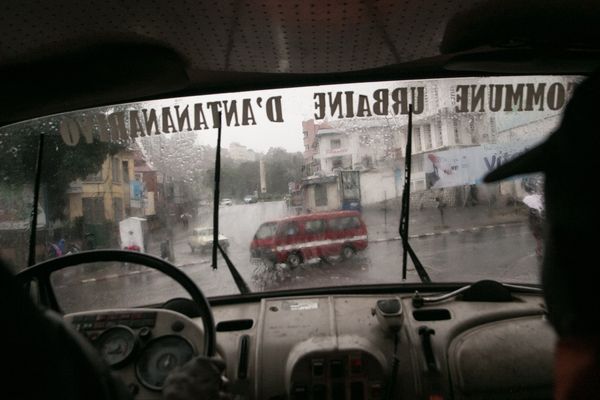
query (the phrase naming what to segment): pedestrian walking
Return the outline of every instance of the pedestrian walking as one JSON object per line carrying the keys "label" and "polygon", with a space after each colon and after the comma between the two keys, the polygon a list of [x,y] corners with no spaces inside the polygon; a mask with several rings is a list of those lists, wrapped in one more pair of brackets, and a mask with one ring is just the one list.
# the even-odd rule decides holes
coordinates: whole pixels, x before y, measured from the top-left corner
{"label": "pedestrian walking", "polygon": [[160,246],[161,258],[164,259],[169,259],[170,257],[170,243],[169,239],[165,239],[161,242]]}
{"label": "pedestrian walking", "polygon": [[181,219],[184,230],[187,230],[189,226],[189,222],[191,218],[191,215],[188,213],[183,213],[182,215],[181,213],[180,219]]}
{"label": "pedestrian walking", "polygon": [[96,248],[96,244],[95,235],[94,233],[89,232],[85,234],[85,249],[88,250],[93,250]]}
{"label": "pedestrian walking", "polygon": [[537,258],[541,261],[543,253],[543,239],[544,211],[543,198],[541,194],[534,193],[528,195],[523,198],[523,203],[527,205],[528,209],[528,223],[533,236],[536,241],[536,250],[535,250]]}
{"label": "pedestrian walking", "polygon": [[444,209],[446,206],[442,195],[436,197],[437,205],[440,215],[441,223],[442,226],[446,226],[445,223],[444,213]]}

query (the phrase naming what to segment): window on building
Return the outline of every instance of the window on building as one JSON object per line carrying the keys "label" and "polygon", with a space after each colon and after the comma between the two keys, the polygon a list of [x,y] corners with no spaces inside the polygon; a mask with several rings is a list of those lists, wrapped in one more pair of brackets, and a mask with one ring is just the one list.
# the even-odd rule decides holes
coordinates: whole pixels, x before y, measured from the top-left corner
{"label": "window on building", "polygon": [[85,177],[84,181],[89,182],[100,182],[103,180],[102,175],[102,168],[100,168],[100,170],[95,173],[89,174]]}
{"label": "window on building", "polygon": [[82,204],[83,218],[86,223],[91,224],[95,224],[104,222],[105,218],[104,209],[104,202],[102,197],[95,197],[91,198],[82,198]]}
{"label": "window on building", "polygon": [[492,115],[490,118],[490,131],[492,139],[495,136],[496,132],[496,124],[495,117]]}
{"label": "window on building", "polygon": [[305,151],[309,151],[310,148],[308,144],[305,144]]}
{"label": "window on building", "polygon": [[314,186],[315,198],[315,205],[319,207],[320,206],[325,206],[328,204],[327,195],[327,189],[326,185],[322,184],[318,184]]}
{"label": "window on building", "polygon": [[371,156],[363,156],[361,161],[363,166],[366,168],[372,168],[373,166],[373,160]]}
{"label": "window on building", "polygon": [[333,149],[337,149],[341,148],[341,139],[331,139],[330,142],[330,148]]}
{"label": "window on building", "polygon": [[124,218],[123,211],[123,200],[120,198],[113,198],[113,204],[114,218],[115,222],[118,221],[122,220]]}
{"label": "window on building", "polygon": [[129,183],[129,162],[127,161],[122,161],[122,178],[123,182],[128,183]]}
{"label": "window on building", "polygon": [[332,169],[339,168],[343,168],[343,161],[342,157],[337,157],[332,159]]}
{"label": "window on building", "polygon": [[417,153],[422,151],[421,138],[421,133],[418,127],[415,127],[413,134],[413,153]]}
{"label": "window on building", "polygon": [[458,125],[458,121],[455,119],[453,119],[454,135],[455,139],[455,143],[458,144],[460,143],[459,130]]}
{"label": "window on building", "polygon": [[308,137],[308,132],[309,131],[305,130],[303,132],[303,137],[306,138]]}
{"label": "window on building", "polygon": [[411,171],[414,172],[422,172],[424,168],[423,167],[423,154],[418,154],[420,155],[414,155],[412,156],[411,165]]}
{"label": "window on building", "polygon": [[438,121],[437,124],[437,147],[441,147],[444,146],[443,139],[442,128],[441,121]]}
{"label": "window on building", "polygon": [[120,182],[121,180],[120,164],[119,159],[115,158],[111,159],[112,163],[111,167],[112,173],[112,178],[113,182]]}
{"label": "window on building", "polygon": [[421,126],[421,135],[423,136],[424,142],[424,148],[425,150],[430,149],[433,147],[432,142],[431,132],[431,128],[429,124],[428,124]]}

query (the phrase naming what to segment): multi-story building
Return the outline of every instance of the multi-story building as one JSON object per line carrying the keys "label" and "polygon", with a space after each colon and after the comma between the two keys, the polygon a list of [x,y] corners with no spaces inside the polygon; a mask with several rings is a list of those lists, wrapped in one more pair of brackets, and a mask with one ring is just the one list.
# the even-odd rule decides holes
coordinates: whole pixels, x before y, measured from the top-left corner
{"label": "multi-story building", "polygon": [[131,205],[131,183],[134,179],[134,155],[132,151],[124,150],[113,156],[107,157],[98,172],[71,183],[67,191],[68,197],[68,216],[70,220],[83,216],[84,223],[91,224],[103,223],[108,220],[117,222],[132,214]]}
{"label": "multi-story building", "polygon": [[303,154],[304,160],[304,176],[310,176],[320,171],[320,162],[315,157],[319,151],[317,137],[317,132],[321,129],[327,129],[332,127],[328,123],[324,122],[320,124],[316,123],[312,120],[302,121],[303,138],[304,150]]}
{"label": "multi-story building", "polygon": [[344,169],[352,169],[359,159],[359,152],[358,137],[336,129],[319,129],[316,133],[316,140],[318,144],[318,152],[312,157],[319,162],[319,170],[322,174],[327,175],[332,174],[335,170]]}
{"label": "multi-story building", "polygon": [[[494,117],[484,113],[454,113],[445,108],[437,113],[421,117],[415,120],[412,127],[411,191],[422,191],[430,188],[427,175],[429,169],[426,164],[429,160],[428,154],[448,150],[476,146],[494,141],[497,133]],[[404,163],[408,127],[406,122],[395,131],[394,140],[396,158]],[[449,168],[456,169],[460,167],[458,158],[457,160],[450,160],[451,164]]]}

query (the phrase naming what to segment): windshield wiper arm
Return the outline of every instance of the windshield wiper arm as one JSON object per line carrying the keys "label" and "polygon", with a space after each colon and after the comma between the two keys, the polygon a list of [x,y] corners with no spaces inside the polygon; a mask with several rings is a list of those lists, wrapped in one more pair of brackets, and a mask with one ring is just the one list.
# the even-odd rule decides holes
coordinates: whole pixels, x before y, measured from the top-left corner
{"label": "windshield wiper arm", "polygon": [[233,278],[235,283],[241,294],[246,294],[251,292],[248,286],[236,268],[223,249],[218,240],[219,232],[219,208],[220,186],[220,164],[221,142],[222,113],[219,111],[219,120],[217,144],[216,152],[215,167],[213,207],[213,234],[212,257],[212,268],[217,270],[217,250],[220,251]]}
{"label": "windshield wiper arm", "polygon": [[410,191],[411,171],[412,147],[412,124],[413,104],[409,105],[408,121],[407,140],[405,154],[405,179],[402,196],[402,205],[399,229],[399,234],[402,239],[403,249],[402,279],[405,280],[407,272],[407,252],[410,257],[420,278],[423,283],[430,283],[431,280],[424,267],[418,258],[416,254],[410,245],[408,240],[409,228]]}

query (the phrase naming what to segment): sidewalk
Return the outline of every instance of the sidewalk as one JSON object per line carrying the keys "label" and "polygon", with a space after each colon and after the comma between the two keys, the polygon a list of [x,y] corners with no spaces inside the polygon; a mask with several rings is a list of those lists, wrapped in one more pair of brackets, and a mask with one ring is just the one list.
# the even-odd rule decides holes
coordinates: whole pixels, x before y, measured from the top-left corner
{"label": "sidewalk", "polygon": [[[469,207],[448,207],[444,209],[444,219],[443,224],[440,212],[437,208],[411,209],[409,223],[409,238],[421,237],[483,229],[488,229],[509,224],[527,223],[527,213],[521,208],[508,207],[491,209],[484,205]],[[382,206],[363,208],[362,216],[367,226],[370,242],[393,240],[400,240],[398,231],[400,218],[400,208],[389,205],[387,211]]]}

